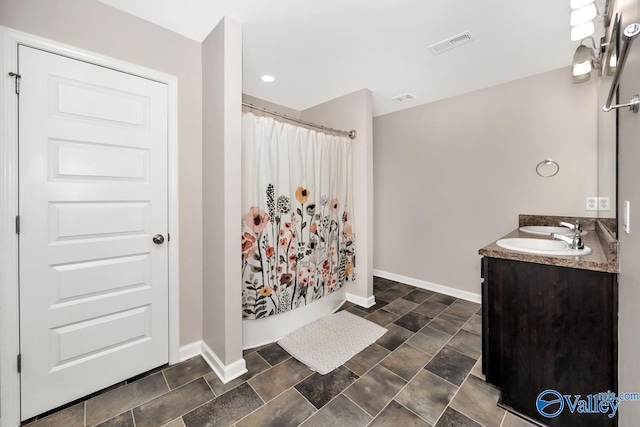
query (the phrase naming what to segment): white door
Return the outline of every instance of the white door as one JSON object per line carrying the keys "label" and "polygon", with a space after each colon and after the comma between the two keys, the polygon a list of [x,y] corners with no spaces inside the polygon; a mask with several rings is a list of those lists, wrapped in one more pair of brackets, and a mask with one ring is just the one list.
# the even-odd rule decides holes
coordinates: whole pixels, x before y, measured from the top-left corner
{"label": "white door", "polygon": [[157,233],[167,239],[167,88],[164,84],[20,45],[18,56],[21,87],[19,98],[19,197],[21,228],[19,237],[20,267],[20,343],[22,362],[21,385],[21,418],[26,419],[168,362],[168,243],[155,244],[152,239]]}

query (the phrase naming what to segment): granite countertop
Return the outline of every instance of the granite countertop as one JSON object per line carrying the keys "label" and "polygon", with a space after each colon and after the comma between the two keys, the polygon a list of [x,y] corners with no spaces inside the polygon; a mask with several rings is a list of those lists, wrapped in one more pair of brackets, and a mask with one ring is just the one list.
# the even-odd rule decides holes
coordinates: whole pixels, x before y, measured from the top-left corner
{"label": "granite countertop", "polygon": [[[488,257],[507,259],[542,264],[560,266],[613,273],[619,273],[618,258],[618,243],[599,220],[585,221],[580,217],[583,228],[590,232],[583,236],[584,245],[592,248],[592,254],[580,256],[564,256],[542,255],[516,251],[503,248],[497,245],[497,240],[479,250],[479,254]],[[537,217],[520,215],[520,226],[527,225],[558,225],[558,217]],[[501,238],[534,238],[551,239],[551,237],[522,232],[517,229]],[[562,217],[564,221],[574,222],[575,218]]]}

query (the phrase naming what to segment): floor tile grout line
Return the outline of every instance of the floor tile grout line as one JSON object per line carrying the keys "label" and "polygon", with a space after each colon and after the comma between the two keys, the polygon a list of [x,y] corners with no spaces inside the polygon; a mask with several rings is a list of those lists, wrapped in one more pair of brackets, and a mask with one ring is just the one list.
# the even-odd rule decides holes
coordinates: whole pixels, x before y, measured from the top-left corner
{"label": "floor tile grout line", "polygon": [[368,425],[375,420],[376,417],[370,415],[367,411],[354,401],[346,395],[344,393],[350,386],[349,386],[337,396],[342,395],[355,405],[355,406],[361,410],[367,415],[370,417],[371,417],[371,420],[366,424]]}
{"label": "floor tile grout line", "polygon": [[[217,393],[213,390],[212,386],[209,383],[205,377],[205,375],[204,375],[200,378],[204,378],[203,379],[207,385],[209,389],[210,389],[214,396],[214,399],[218,397]],[[207,373],[206,375],[208,375]],[[215,375],[215,372],[214,373]]]}
{"label": "floor tile grout line", "polygon": [[502,420],[500,424],[500,427],[502,427],[504,424],[506,419],[507,413],[506,409],[505,412],[503,416]]}
{"label": "floor tile grout line", "polygon": [[244,416],[237,420],[232,424],[234,426],[241,421],[252,415],[254,413],[267,406],[269,402],[271,402],[281,395],[285,393],[288,389],[287,389],[272,399],[268,402],[266,402],[258,392],[254,389],[252,385],[247,382],[249,381],[246,382],[252,390],[258,397],[263,403],[263,404],[258,407]]}
{"label": "floor tile grout line", "polygon": [[[447,405],[447,407],[451,407],[451,409],[455,410],[473,421],[484,427],[485,427],[485,425],[467,414],[463,411],[455,408],[451,406],[451,404],[455,399],[459,391],[466,382],[471,374],[470,370],[465,377],[465,378],[461,384],[456,391],[456,392]],[[438,419],[439,420],[440,418],[444,413],[444,410]],[[446,411],[446,406],[445,409]]]}

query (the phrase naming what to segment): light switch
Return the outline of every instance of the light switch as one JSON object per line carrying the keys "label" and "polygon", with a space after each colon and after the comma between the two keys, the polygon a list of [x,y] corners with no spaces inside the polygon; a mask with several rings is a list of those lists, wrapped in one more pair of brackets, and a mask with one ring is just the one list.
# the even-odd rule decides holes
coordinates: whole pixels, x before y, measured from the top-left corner
{"label": "light switch", "polygon": [[624,201],[623,206],[623,224],[624,230],[628,235],[630,232],[630,201]]}

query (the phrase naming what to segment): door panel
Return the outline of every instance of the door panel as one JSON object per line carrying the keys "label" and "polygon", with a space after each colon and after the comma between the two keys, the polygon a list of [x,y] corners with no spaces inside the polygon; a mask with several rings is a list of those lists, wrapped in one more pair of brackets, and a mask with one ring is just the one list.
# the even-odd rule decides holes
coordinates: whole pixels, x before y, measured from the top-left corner
{"label": "door panel", "polygon": [[23,84],[19,98],[20,259],[20,336],[22,360],[21,387],[21,417],[26,419],[168,362],[168,243],[157,245],[152,242],[153,234],[167,234],[167,88],[164,84],[20,45],[18,62]]}

